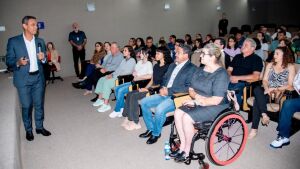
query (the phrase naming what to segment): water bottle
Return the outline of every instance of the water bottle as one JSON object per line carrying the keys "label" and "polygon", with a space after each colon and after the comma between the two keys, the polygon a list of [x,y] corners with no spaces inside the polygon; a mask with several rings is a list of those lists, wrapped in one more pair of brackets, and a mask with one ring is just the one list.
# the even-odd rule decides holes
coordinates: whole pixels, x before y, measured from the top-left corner
{"label": "water bottle", "polygon": [[170,150],[170,146],[169,141],[166,141],[165,143],[164,150],[165,156],[165,160],[170,160],[170,155],[171,151]]}

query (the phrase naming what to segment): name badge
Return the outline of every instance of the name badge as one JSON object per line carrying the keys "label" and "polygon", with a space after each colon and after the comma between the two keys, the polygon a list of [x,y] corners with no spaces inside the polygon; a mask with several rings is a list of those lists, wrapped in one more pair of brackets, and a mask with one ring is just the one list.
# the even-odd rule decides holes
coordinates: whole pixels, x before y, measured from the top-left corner
{"label": "name badge", "polygon": [[75,38],[78,40],[76,41],[79,41],[79,37]]}

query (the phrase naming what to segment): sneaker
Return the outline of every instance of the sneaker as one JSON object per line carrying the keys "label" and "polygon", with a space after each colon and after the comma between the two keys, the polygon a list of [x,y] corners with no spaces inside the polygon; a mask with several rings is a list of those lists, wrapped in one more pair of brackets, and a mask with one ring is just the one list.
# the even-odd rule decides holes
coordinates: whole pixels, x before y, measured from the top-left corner
{"label": "sneaker", "polygon": [[104,101],[101,99],[97,99],[96,102],[93,103],[93,106],[96,107],[100,106],[104,104]]}
{"label": "sneaker", "polygon": [[123,112],[124,108],[121,108],[120,111],[121,115]]}
{"label": "sneaker", "polygon": [[111,110],[111,106],[108,104],[109,105],[104,104],[99,108],[96,110],[99,112],[105,112],[109,110]]}
{"label": "sneaker", "polygon": [[271,143],[270,146],[274,148],[282,148],[282,146],[289,145],[290,144],[290,140],[288,138],[280,136],[278,136],[278,138]]}
{"label": "sneaker", "polygon": [[111,118],[122,117],[122,113],[120,112],[113,111],[113,112],[109,114],[110,119]]}

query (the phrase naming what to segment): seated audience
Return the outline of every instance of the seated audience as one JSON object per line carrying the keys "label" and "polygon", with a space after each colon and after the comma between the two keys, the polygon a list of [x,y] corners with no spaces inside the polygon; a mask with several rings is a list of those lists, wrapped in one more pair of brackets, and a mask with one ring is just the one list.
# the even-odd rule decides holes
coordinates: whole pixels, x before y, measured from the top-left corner
{"label": "seated audience", "polygon": [[184,41],[185,39],[185,44],[189,46],[190,46],[191,50],[193,46],[193,42],[190,34],[186,34],[185,37]]}
{"label": "seated audience", "polygon": [[266,40],[268,44],[270,44],[272,40],[271,36],[267,29],[268,29],[268,28],[262,25],[260,28],[260,33],[261,31],[264,35],[265,39]]}
{"label": "seated audience", "polygon": [[134,50],[136,46],[136,39],[132,37],[131,37],[128,42],[128,44],[130,47],[131,45]]}
{"label": "seated audience", "polygon": [[174,35],[170,35],[169,39],[169,43],[167,45],[169,49],[171,52],[171,57],[174,61],[175,59],[175,48],[176,36]]}
{"label": "seated audience", "polygon": [[137,59],[138,58],[141,51],[141,50],[145,48],[145,43],[143,39],[139,37],[139,38],[136,39],[136,45],[134,49]]}
{"label": "seated audience", "polygon": [[256,52],[257,55],[261,56],[263,60],[266,60],[268,56],[269,46],[265,37],[264,33],[260,32],[258,32],[256,36],[256,37],[259,41],[261,46],[260,52],[259,50],[257,54]]}
{"label": "seated audience", "polygon": [[207,34],[203,43],[203,47],[204,46],[209,43],[213,43],[213,36],[211,34]]}
{"label": "seated audience", "polygon": [[[151,144],[155,143],[159,139],[162,127],[166,119],[166,114],[175,110],[175,106],[173,101],[171,97],[175,93],[184,92],[188,92],[188,87],[190,86],[190,82],[192,78],[192,75],[196,68],[189,60],[189,55],[191,51],[190,47],[187,45],[178,44],[180,45],[176,49],[176,64],[172,63],[169,67],[167,73],[165,74],[159,94],[152,95],[141,100],[141,106],[143,117],[145,123],[147,128],[146,132],[139,135],[139,137],[144,138],[149,138],[146,143]],[[154,117],[152,116],[151,107],[156,109]]]}
{"label": "seated audience", "polygon": [[149,35],[146,39],[146,47],[145,45],[144,50],[147,51],[145,52],[149,54],[149,58],[152,60],[154,60],[156,53],[156,47],[153,43],[153,38],[150,36]]}
{"label": "seated audience", "polygon": [[238,30],[235,35],[236,41],[236,46],[239,48],[241,48],[245,39],[247,39],[243,36],[243,32],[240,30]]}
{"label": "seated audience", "polygon": [[193,52],[202,48],[202,40],[200,39],[196,39],[195,42],[194,47],[193,45],[192,52]]}
{"label": "seated audience", "polygon": [[270,120],[267,114],[267,103],[273,92],[275,92],[275,98],[280,96],[280,92],[281,93],[288,89],[292,87],[293,79],[295,75],[295,68],[293,64],[290,64],[289,56],[291,53],[287,47],[278,47],[275,51],[273,61],[267,65],[265,71],[263,79],[263,87],[259,86],[255,87],[253,91],[255,99],[253,106],[253,113],[252,128],[248,138],[250,139],[254,138],[257,134],[258,125],[259,125],[260,118],[262,115],[262,124],[267,126]]}
{"label": "seated audience", "polygon": [[283,31],[279,31],[277,34],[277,38],[273,40],[270,46],[269,52],[270,51],[271,52],[275,51],[275,50],[278,46],[279,45],[279,41],[285,39],[286,37],[285,36],[285,32]]}
{"label": "seated audience", "polygon": [[258,56],[263,60],[264,58],[263,59],[264,55],[263,57],[262,47],[260,42],[258,38],[254,37],[255,38],[251,38],[255,41],[256,45],[256,47],[254,53]]}
{"label": "seated audience", "polygon": [[104,61],[103,62],[92,74],[83,81],[78,83],[74,83],[73,86],[76,88],[85,88],[89,86],[96,86],[97,83],[100,78],[108,74],[110,74],[118,68],[123,59],[124,58],[122,53],[120,52],[118,44],[116,42],[112,42],[114,43],[111,43],[111,54],[104,57]]}
{"label": "seated audience", "polygon": [[[140,59],[135,66],[133,73],[134,78],[133,81],[137,81],[150,79],[152,78],[153,70],[152,64],[148,59],[148,54],[141,50]],[[131,82],[127,82],[115,87],[115,89],[116,103],[114,111],[109,115],[110,118],[121,117],[122,117],[122,114],[124,106],[124,97],[129,91],[129,86],[133,85],[132,84]]]}
{"label": "seated audience", "polygon": [[[285,39],[282,39],[280,40],[279,41],[278,47],[288,47],[292,53],[293,54],[289,55],[291,61],[294,61],[295,60],[293,50],[292,52],[291,43],[289,40]],[[272,62],[272,61],[274,58],[274,50],[272,53],[271,51],[267,59],[266,58],[266,62]]]}
{"label": "seated audience", "polygon": [[225,54],[225,68],[227,69],[229,66],[231,62],[236,55],[241,53],[239,48],[236,46],[236,40],[234,36],[231,36],[228,38],[227,45],[224,50]]}
{"label": "seated audience", "polygon": [[123,52],[125,58],[123,59],[121,63],[114,72],[105,76],[100,78],[97,83],[97,85],[95,91],[98,95],[98,99],[96,101],[93,105],[94,107],[102,106],[96,110],[99,112],[103,112],[107,111],[111,109],[111,107],[109,104],[109,97],[111,93],[111,91],[115,85],[115,80],[116,82],[118,76],[121,75],[129,75],[133,73],[135,65],[136,65],[135,54],[133,48],[130,46],[125,46]]}
{"label": "seated audience", "polygon": [[256,43],[253,39],[247,38],[244,42],[242,47],[241,50],[242,53],[235,56],[227,70],[230,77],[230,79],[229,90],[233,90],[238,91],[236,94],[239,105],[241,105],[242,101],[243,89],[245,86],[245,82],[254,81],[255,81],[259,80],[261,71],[262,71],[263,66],[262,59],[254,53],[256,47]]}
{"label": "seated audience", "polygon": [[125,119],[122,124],[121,126],[122,126],[127,130],[131,130],[138,129],[142,128],[139,122],[139,107],[138,100],[144,98],[151,88],[151,86],[162,85],[163,78],[165,73],[167,72],[169,65],[169,64],[173,62],[172,58],[170,56],[170,52],[167,48],[161,47],[159,47],[156,52],[156,56],[155,58],[157,62],[158,63],[154,65],[153,70],[153,76],[150,82],[143,88],[129,92],[126,96],[126,102],[124,106],[123,117],[124,115]]}
{"label": "seated audience", "polygon": [[218,58],[219,61],[219,64],[223,67],[225,68],[225,57],[224,48],[226,45],[226,41],[222,38],[218,37],[220,38],[216,38],[214,41],[214,44],[218,47],[219,47],[221,51],[221,55],[219,60]]}
{"label": "seated audience", "polygon": [[45,83],[49,83],[50,77],[50,73],[51,67],[55,66],[58,72],[59,71],[61,70],[61,66],[59,62],[58,63],[59,55],[53,43],[54,42],[48,42],[47,45],[47,54],[48,66],[47,64],[43,64],[45,76],[46,81],[48,81]]}
{"label": "seated audience", "polygon": [[277,27],[277,32],[276,32],[270,37],[274,40],[275,40],[277,36],[278,32],[282,31],[285,32],[285,37],[290,40],[292,37],[290,32],[287,32],[287,28],[285,26],[281,25],[278,29]]}
{"label": "seated audience", "polygon": [[[101,64],[101,63],[104,58],[106,54],[103,43],[99,42],[96,42],[95,44],[95,48],[94,53],[90,61],[86,66],[85,75],[82,80],[82,81],[84,80],[91,75],[95,71],[96,67],[97,64]],[[92,85],[88,85],[87,84],[85,93],[82,95],[88,95],[92,93]]]}
{"label": "seated audience", "polygon": [[185,101],[181,107],[175,111],[175,116],[174,114],[176,128],[181,142],[180,146],[179,151],[171,153],[170,157],[174,157],[176,162],[185,162],[190,151],[192,141],[195,131],[193,124],[196,122],[214,121],[218,114],[224,110],[229,106],[226,99],[227,89],[229,82],[229,77],[224,68],[220,66],[219,61],[221,57],[221,49],[214,44],[210,43],[202,49],[201,59],[201,63],[205,65],[204,67],[200,68],[194,73],[189,90],[189,94],[192,99]]}
{"label": "seated audience", "polygon": [[[289,140],[291,128],[291,124],[294,113],[300,111],[300,98],[298,97],[299,98],[290,99],[285,101],[283,104],[280,114],[278,127],[278,135],[277,139],[273,141],[270,145],[271,147],[276,148],[280,148],[285,145],[289,145],[290,141]],[[299,70],[294,80],[293,85],[298,94],[300,94],[300,70]]]}

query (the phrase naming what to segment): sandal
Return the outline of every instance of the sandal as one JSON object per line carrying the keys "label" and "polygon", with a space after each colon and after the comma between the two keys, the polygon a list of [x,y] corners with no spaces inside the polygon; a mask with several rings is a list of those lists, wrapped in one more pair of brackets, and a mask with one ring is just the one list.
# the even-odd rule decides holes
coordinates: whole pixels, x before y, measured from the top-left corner
{"label": "sandal", "polygon": [[270,118],[266,115],[262,115],[261,124],[264,126],[268,126],[268,125],[270,122]]}
{"label": "sandal", "polygon": [[256,137],[257,133],[257,129],[251,129],[249,136],[248,134],[248,139],[252,139]]}

